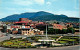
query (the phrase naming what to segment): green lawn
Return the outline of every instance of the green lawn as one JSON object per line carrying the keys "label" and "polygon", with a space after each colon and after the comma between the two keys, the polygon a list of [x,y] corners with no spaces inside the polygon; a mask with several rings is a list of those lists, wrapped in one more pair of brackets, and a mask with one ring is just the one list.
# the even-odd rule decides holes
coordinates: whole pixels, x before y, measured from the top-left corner
{"label": "green lawn", "polygon": [[[16,48],[14,47],[18,48],[21,47],[19,48],[23,47],[27,47],[25,48],[31,47],[31,44],[28,40],[23,41],[23,39],[12,39],[14,40],[10,39],[12,40],[8,40],[6,41],[0,42],[0,46],[11,47],[12,47]],[[26,42],[28,41],[28,43]]]}
{"label": "green lawn", "polygon": [[69,42],[66,41],[57,41],[57,43],[65,44]]}
{"label": "green lawn", "polygon": [[[56,43],[67,44],[65,43],[72,44],[74,41],[74,44],[79,44],[79,37],[77,36],[72,37],[74,36],[65,36],[63,37],[56,42]],[[55,38],[57,37],[52,37],[52,39],[57,39],[59,37]]]}

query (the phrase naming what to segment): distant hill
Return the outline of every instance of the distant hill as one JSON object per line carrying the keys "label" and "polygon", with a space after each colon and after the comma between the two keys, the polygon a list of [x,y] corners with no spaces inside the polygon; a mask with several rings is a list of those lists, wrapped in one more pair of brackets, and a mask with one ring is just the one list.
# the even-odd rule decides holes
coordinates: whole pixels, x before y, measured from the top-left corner
{"label": "distant hill", "polygon": [[68,17],[64,15],[47,15],[43,16],[39,16],[34,18],[30,18],[31,20],[38,21],[48,21],[53,20],[65,22],[79,22],[79,18],[76,18]]}
{"label": "distant hill", "polygon": [[28,12],[20,14],[16,14],[8,16],[4,18],[0,19],[0,21],[18,21],[20,17],[21,18],[31,18],[39,16],[49,15],[53,15],[52,14],[47,12],[41,11],[39,12],[30,12],[32,13]]}
{"label": "distant hill", "polygon": [[40,12],[29,12],[18,14],[11,15],[4,18],[0,19],[0,21],[18,21],[20,17],[21,18],[28,18],[35,21],[46,21],[49,20],[47,21],[51,20],[64,21],[62,22],[69,21],[74,21],[78,22],[79,19],[77,18],[69,18],[68,16],[64,15],[55,15],[51,13],[42,11],[38,11]]}

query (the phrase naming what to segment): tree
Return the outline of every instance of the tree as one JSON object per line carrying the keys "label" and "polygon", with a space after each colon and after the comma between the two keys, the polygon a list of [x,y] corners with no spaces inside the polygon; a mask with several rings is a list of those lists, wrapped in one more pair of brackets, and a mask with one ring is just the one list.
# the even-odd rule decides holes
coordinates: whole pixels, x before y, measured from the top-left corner
{"label": "tree", "polygon": [[[45,25],[39,24],[41,25],[37,25],[36,28],[40,30],[45,30],[46,29],[46,25]],[[48,29],[48,26],[47,27]]]}
{"label": "tree", "polygon": [[49,28],[48,30],[48,34],[54,34],[54,29],[53,28]]}
{"label": "tree", "polygon": [[55,34],[61,34],[61,30],[59,29],[55,29]]}
{"label": "tree", "polygon": [[74,28],[70,27],[67,29],[67,33],[71,33],[74,34],[75,32]]}
{"label": "tree", "polygon": [[62,29],[62,34],[66,34],[67,32],[67,30],[66,29]]}

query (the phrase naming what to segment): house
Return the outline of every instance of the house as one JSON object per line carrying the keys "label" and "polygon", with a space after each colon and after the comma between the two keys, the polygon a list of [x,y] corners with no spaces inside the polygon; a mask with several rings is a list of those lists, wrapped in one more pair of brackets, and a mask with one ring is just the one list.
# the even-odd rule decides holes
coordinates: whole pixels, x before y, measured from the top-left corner
{"label": "house", "polygon": [[80,23],[73,23],[73,28],[79,28]]}
{"label": "house", "polygon": [[19,29],[18,32],[19,34],[26,35],[33,35],[34,33],[34,31],[32,29],[28,28],[21,28],[23,29]]}
{"label": "house", "polygon": [[68,27],[73,27],[72,23],[65,23],[68,29]]}
{"label": "house", "polygon": [[32,20],[30,20],[27,18],[20,18],[19,21],[23,21],[32,22]]}
{"label": "house", "polygon": [[20,18],[18,22],[14,22],[15,25],[26,25],[30,23],[31,22],[33,21],[31,20],[30,20],[27,18]]}
{"label": "house", "polygon": [[32,27],[28,25],[26,26],[22,26],[22,28],[20,29],[18,29],[18,33],[24,35],[33,35],[40,34],[44,34],[44,31],[39,31],[41,30],[30,28]]}
{"label": "house", "polygon": [[42,22],[38,22],[38,23],[35,24],[37,25],[44,25],[46,23]]}
{"label": "house", "polygon": [[59,24],[53,24],[53,29],[58,29],[62,30],[63,28],[63,26]]}
{"label": "house", "polygon": [[17,34],[19,32],[16,30],[11,32],[13,33],[11,34]]}
{"label": "house", "polygon": [[65,23],[62,22],[59,24],[63,26],[63,29],[67,29],[67,27]]}
{"label": "house", "polygon": [[0,26],[0,32],[3,28],[3,26]]}
{"label": "house", "polygon": [[3,22],[0,21],[0,25],[2,25]]}

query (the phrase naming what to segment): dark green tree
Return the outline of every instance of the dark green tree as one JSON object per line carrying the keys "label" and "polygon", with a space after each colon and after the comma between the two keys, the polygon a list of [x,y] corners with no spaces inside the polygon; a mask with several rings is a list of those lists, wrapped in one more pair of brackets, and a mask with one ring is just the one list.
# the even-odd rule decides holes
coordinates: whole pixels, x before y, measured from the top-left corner
{"label": "dark green tree", "polygon": [[67,30],[67,33],[71,33],[74,34],[75,32],[74,28],[73,27],[69,27]]}
{"label": "dark green tree", "polygon": [[54,29],[53,28],[49,28],[48,30],[48,34],[54,34]]}
{"label": "dark green tree", "polygon": [[55,29],[55,34],[62,34],[60,29]]}
{"label": "dark green tree", "polygon": [[62,34],[66,34],[67,32],[67,30],[66,29],[62,29]]}

